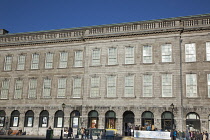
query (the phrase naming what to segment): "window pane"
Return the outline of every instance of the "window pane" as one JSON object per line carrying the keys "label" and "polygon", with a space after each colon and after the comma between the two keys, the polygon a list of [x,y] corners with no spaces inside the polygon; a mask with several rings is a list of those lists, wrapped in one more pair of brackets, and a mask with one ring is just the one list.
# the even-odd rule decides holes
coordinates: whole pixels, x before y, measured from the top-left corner
{"label": "window pane", "polygon": [[172,49],[171,44],[165,44],[163,45],[162,46],[162,62],[172,62],[172,58],[171,60],[172,57],[171,54],[172,56]]}
{"label": "window pane", "polygon": [[4,70],[7,71],[11,70],[12,62],[12,56],[7,56],[5,57]]}
{"label": "window pane", "polygon": [[152,47],[150,46],[143,46],[143,63],[152,63]]}
{"label": "window pane", "polygon": [[45,68],[48,69],[53,67],[53,53],[49,53],[51,52],[47,53],[46,52],[45,64]]}
{"label": "window pane", "polygon": [[50,98],[51,92],[51,79],[44,79],[43,86],[43,97],[46,98]]}
{"label": "window pane", "polygon": [[134,47],[125,47],[125,64],[134,64]]}
{"label": "window pane", "polygon": [[210,61],[210,42],[206,42],[206,61]]}
{"label": "window pane", "polygon": [[75,67],[82,67],[83,65],[83,52],[81,51],[76,51],[75,54]]}
{"label": "window pane", "polygon": [[93,67],[95,65],[100,65],[100,49],[93,49],[92,52],[92,63]]}
{"label": "window pane", "polygon": [[39,67],[39,54],[32,54],[32,60],[31,65],[31,69],[38,69]]}
{"label": "window pane", "polygon": [[143,96],[146,97],[152,97],[152,91],[153,93],[152,88],[152,75],[144,75],[143,80]]}
{"label": "window pane", "polygon": [[24,70],[25,66],[25,60],[26,56],[24,55],[19,55],[18,57],[18,61],[17,70]]}
{"label": "window pane", "polygon": [[23,80],[19,79],[17,80],[16,81],[15,86],[15,90],[14,99],[21,99],[22,93]]}
{"label": "window pane", "polygon": [[116,65],[117,63],[117,49],[115,48],[109,48],[108,51],[108,65]]}
{"label": "window pane", "polygon": [[91,85],[90,96],[93,97],[99,97],[99,86],[100,78],[98,77],[91,77]]}
{"label": "window pane", "polygon": [[125,97],[134,97],[134,76],[132,75],[128,76],[126,76],[125,79]]}
{"label": "window pane", "polygon": [[2,84],[1,95],[0,99],[8,99],[9,89],[9,82],[11,82],[7,79],[6,79],[2,81]]}
{"label": "window pane", "polygon": [[185,44],[185,61],[188,62],[192,62],[196,61],[196,53],[195,44],[193,43],[191,44]]}
{"label": "window pane", "polygon": [[73,98],[80,98],[81,94],[81,78],[76,78],[74,79],[73,88],[73,96],[72,94]]}
{"label": "window pane", "polygon": [[67,52],[61,52],[60,55],[60,59],[59,68],[67,68],[68,54]]}
{"label": "window pane", "polygon": [[57,92],[58,98],[60,98],[65,97],[66,91],[66,78],[59,78],[58,81],[58,94]]}
{"label": "window pane", "polygon": [[186,96],[189,97],[197,97],[197,79],[196,74],[187,74],[186,77]]}
{"label": "window pane", "polygon": [[170,74],[162,74],[162,97],[172,97],[172,75]]}
{"label": "window pane", "polygon": [[36,93],[37,83],[37,79],[30,79],[29,84],[29,89],[28,98],[36,98]]}
{"label": "window pane", "polygon": [[107,79],[107,97],[116,97],[116,76],[108,76]]}

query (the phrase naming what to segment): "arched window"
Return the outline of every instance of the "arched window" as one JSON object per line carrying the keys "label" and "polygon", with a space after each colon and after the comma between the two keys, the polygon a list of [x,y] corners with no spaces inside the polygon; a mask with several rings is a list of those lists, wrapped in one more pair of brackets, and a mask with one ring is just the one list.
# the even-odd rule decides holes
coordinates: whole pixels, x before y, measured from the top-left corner
{"label": "arched window", "polygon": [[200,131],[201,129],[200,122],[200,118],[197,113],[193,112],[189,113],[188,113],[186,117],[186,122],[187,128],[191,131]]}
{"label": "arched window", "polygon": [[39,118],[39,127],[48,127],[49,115],[48,111],[44,110],[40,113]]}
{"label": "arched window", "polygon": [[142,113],[142,117],[141,118],[142,122],[142,126],[144,126],[144,127],[149,125],[151,125],[149,126],[154,125],[154,117],[153,113],[149,111],[146,111]]}
{"label": "arched window", "polygon": [[25,121],[24,126],[27,127],[33,127],[34,116],[34,112],[30,110],[26,112],[25,115]]}
{"label": "arched window", "polygon": [[94,128],[98,128],[98,112],[96,111],[90,111],[88,115],[88,119],[89,123],[88,122],[88,127]]}
{"label": "arched window", "polygon": [[12,127],[18,127],[19,123],[19,119],[20,113],[18,110],[14,110],[11,114],[10,125]]}
{"label": "arched window", "polygon": [[64,118],[64,112],[60,110],[56,112],[54,118],[54,127],[57,128],[62,128],[63,126],[64,120],[63,122]]}
{"label": "arched window", "polygon": [[167,111],[163,113],[162,112],[161,121],[161,126],[163,130],[171,130],[172,128],[173,123],[174,125],[174,117],[172,113]]}
{"label": "arched window", "polygon": [[78,128],[79,126],[79,124],[80,112],[76,110],[75,110],[73,111],[72,111],[70,115],[71,119],[69,120],[71,120],[70,125],[72,128]]}
{"label": "arched window", "polygon": [[114,111],[108,111],[107,113],[106,111],[105,118],[105,125],[106,129],[115,129],[116,128],[115,124],[116,120],[116,115]]}
{"label": "arched window", "polygon": [[134,123],[135,117],[133,112],[131,111],[127,111],[123,113],[123,134],[126,136],[131,136],[131,132],[130,129],[131,131],[131,126],[135,124]]}
{"label": "arched window", "polygon": [[5,118],[6,114],[4,110],[0,110],[0,127],[4,127],[5,123]]}

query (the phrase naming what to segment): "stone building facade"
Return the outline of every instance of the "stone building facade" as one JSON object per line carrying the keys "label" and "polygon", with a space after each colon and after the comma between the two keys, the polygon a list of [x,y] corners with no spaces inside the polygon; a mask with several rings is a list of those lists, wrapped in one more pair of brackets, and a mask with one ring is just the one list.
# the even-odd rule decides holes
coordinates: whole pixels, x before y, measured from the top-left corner
{"label": "stone building facade", "polygon": [[[86,27],[23,33],[10,34],[4,29],[0,30],[0,126],[2,128],[21,129],[30,135],[45,135],[47,127],[51,126],[54,130],[54,135],[60,135],[60,130],[64,127],[70,126],[74,128],[89,127],[102,129],[111,128],[117,129],[118,133],[127,136],[128,128],[132,126],[139,126],[143,129],[148,125],[158,129],[170,129],[173,127],[179,130],[185,130],[187,125],[192,130],[205,131],[209,131],[210,125],[210,23],[210,14],[200,15],[154,20]],[[65,106],[61,107],[64,102]],[[174,104],[174,108],[170,105]]]}

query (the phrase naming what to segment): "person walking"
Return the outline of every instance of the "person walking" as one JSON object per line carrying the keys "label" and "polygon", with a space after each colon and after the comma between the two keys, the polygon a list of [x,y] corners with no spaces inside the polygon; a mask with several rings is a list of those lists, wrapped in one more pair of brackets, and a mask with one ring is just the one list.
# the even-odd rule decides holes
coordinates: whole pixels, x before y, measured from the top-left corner
{"label": "person walking", "polygon": [[207,137],[205,133],[203,132],[202,136],[203,134],[203,140],[207,140]]}
{"label": "person walking", "polygon": [[82,126],[80,131],[81,135],[81,139],[84,139],[84,132],[85,132],[83,127]]}
{"label": "person walking", "polygon": [[207,131],[205,132],[206,138],[206,140],[210,139],[209,138],[209,135]]}
{"label": "person walking", "polygon": [[73,131],[72,127],[69,127],[68,132],[67,139],[70,138],[70,139],[73,138]]}

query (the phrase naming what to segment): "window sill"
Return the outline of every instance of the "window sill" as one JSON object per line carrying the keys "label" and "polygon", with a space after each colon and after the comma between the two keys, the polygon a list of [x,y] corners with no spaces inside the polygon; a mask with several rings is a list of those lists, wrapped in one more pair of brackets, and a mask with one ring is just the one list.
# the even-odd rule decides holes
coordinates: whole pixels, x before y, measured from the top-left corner
{"label": "window sill", "polygon": [[67,99],[67,97],[57,97],[54,99]]}
{"label": "window sill", "polygon": [[103,65],[90,65],[90,67],[101,67]]}
{"label": "window sill", "polygon": [[119,66],[119,64],[114,64],[112,65],[104,65],[108,67],[115,66]]}
{"label": "window sill", "polygon": [[159,64],[175,64],[175,62],[159,62]]}
{"label": "window sill", "polygon": [[133,96],[131,97],[122,97],[120,98],[127,99],[135,99],[136,97],[137,96]]}
{"label": "window sill", "polygon": [[121,64],[125,66],[132,65],[136,65],[138,63],[134,63],[132,64]]}
{"label": "window sill", "polygon": [[117,99],[119,97],[104,97],[107,99]]}
{"label": "window sill", "polygon": [[139,64],[146,65],[154,65],[156,63],[141,63]]}

